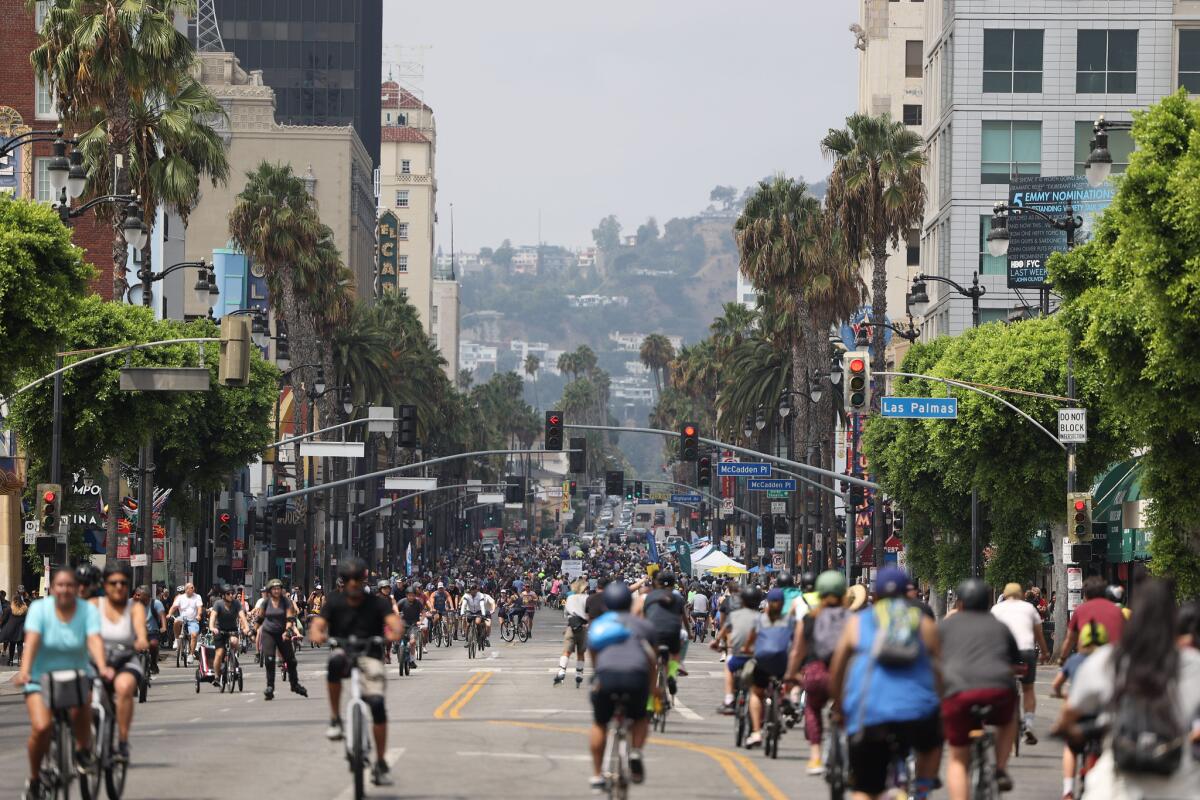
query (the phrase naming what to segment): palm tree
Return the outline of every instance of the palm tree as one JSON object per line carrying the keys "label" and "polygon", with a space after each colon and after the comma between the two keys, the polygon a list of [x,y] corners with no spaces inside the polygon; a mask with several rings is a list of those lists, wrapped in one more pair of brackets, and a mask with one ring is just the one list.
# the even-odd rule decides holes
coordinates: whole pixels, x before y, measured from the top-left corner
{"label": "palm tree", "polygon": [[[887,263],[889,243],[894,250],[908,230],[920,225],[924,213],[925,191],[920,172],[925,163],[922,137],[885,113],[877,116],[856,113],[846,119],[846,129],[831,129],[821,143],[822,152],[835,159],[827,197],[828,207],[836,218],[847,247],[851,252],[866,252],[872,263],[872,323],[883,324],[887,314]],[[873,369],[881,373],[886,367],[883,347],[876,347],[872,355]],[[876,395],[872,404],[878,409],[879,399]]]}
{"label": "palm tree", "polygon": [[[158,198],[186,214],[197,202],[201,175],[222,182],[228,171],[224,148],[206,120],[206,115],[223,113],[210,94],[188,75],[195,55],[191,42],[173,26],[176,15],[187,15],[194,4],[189,0],[59,0],[49,5],[40,41],[30,57],[36,73],[54,94],[63,128],[82,136],[91,174],[88,190],[93,194],[107,194],[114,186],[111,167],[116,154],[128,158],[129,168],[116,176],[116,193],[125,193],[132,186],[145,193],[144,208],[154,210]],[[120,225],[122,215],[104,204],[96,211],[112,220],[114,232],[112,254],[117,287],[122,294],[128,251]],[[30,9],[40,0],[25,0]]]}
{"label": "palm tree", "polygon": [[722,314],[711,323],[709,330],[719,352],[726,353],[735,348],[745,338],[750,334],[752,328],[758,320],[758,315],[756,311],[739,302],[726,302],[722,308]]}
{"label": "palm tree", "polygon": [[664,371],[675,355],[673,346],[668,338],[661,334],[655,333],[647,336],[640,348],[640,360],[653,374],[657,394],[661,394],[664,381]]}
{"label": "palm tree", "polygon": [[330,354],[337,386],[351,386],[355,403],[379,404],[390,403],[392,391],[392,376],[394,361],[392,346],[377,309],[361,301],[353,304],[348,320],[337,328],[330,340]]}
{"label": "palm tree", "polygon": [[526,375],[533,379],[535,396],[535,407],[540,407],[540,402],[537,397],[538,373],[541,363],[540,359],[535,355],[529,352],[524,361],[523,368]]}
{"label": "palm tree", "polygon": [[556,365],[559,371],[564,374],[571,376],[572,380],[576,378],[580,372],[580,364],[578,354],[569,352],[560,354]]}

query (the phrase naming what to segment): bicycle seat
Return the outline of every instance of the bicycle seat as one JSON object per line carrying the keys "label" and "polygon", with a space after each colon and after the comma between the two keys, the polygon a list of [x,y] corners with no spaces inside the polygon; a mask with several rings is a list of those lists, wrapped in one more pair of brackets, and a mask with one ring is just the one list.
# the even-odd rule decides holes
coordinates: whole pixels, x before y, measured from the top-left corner
{"label": "bicycle seat", "polygon": [[669,647],[666,645],[658,645],[657,649],[658,655],[669,655]]}
{"label": "bicycle seat", "polygon": [[983,721],[992,714],[993,708],[991,705],[982,705],[976,704],[971,706],[969,710],[973,718],[978,721]]}

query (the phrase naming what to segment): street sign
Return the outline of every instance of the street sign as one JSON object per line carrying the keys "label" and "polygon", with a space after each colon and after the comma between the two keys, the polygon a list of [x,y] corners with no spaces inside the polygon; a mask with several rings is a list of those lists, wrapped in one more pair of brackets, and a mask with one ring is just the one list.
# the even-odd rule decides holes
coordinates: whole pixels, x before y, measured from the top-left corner
{"label": "street sign", "polygon": [[[496,504],[503,503],[505,499],[504,493],[481,493],[476,496],[476,502],[479,504]],[[522,504],[516,504],[518,507]]]}
{"label": "street sign", "polygon": [[771,502],[771,513],[778,515],[787,513],[786,502],[779,501]]}
{"label": "street sign", "polygon": [[144,553],[140,554],[133,554],[130,558],[130,566],[135,567],[143,567],[147,566],[148,556]]}
{"label": "street sign", "polygon": [[775,570],[782,570],[784,567],[784,562],[785,554],[782,552],[775,552],[772,556],[772,565]]}
{"label": "street sign", "polygon": [[325,442],[307,441],[300,443],[300,457],[329,457],[362,458],[365,452],[365,442]]}
{"label": "street sign", "polygon": [[394,428],[394,410],[389,406],[372,406],[368,408],[368,417],[367,428],[369,433],[390,433]]}
{"label": "street sign", "polygon": [[790,495],[789,491],[768,490],[767,495],[768,499],[787,499]]}
{"label": "street sign", "polygon": [[956,419],[958,415],[958,399],[952,397],[944,398],[883,397],[881,401],[881,413],[883,417],[929,419]]}
{"label": "street sign", "polygon": [[748,482],[747,486],[750,491],[766,491],[771,490],[796,492],[797,484],[796,479],[752,478]]}
{"label": "street sign", "polygon": [[415,478],[393,477],[385,477],[385,490],[406,491],[428,491],[437,488],[437,478]]}
{"label": "street sign", "polygon": [[789,535],[785,534],[776,534],[774,540],[774,549],[781,552],[785,552],[789,550],[791,546],[791,539]]}
{"label": "street sign", "polygon": [[735,462],[723,461],[717,464],[717,476],[722,477],[770,477],[773,473],[771,465],[766,463],[756,462]]}
{"label": "street sign", "polygon": [[700,494],[690,493],[683,493],[679,494],[672,494],[670,497],[670,503],[699,503],[703,500]]}
{"label": "street sign", "polygon": [[38,523],[32,519],[24,522],[24,543],[27,545],[35,544],[38,533]]}
{"label": "street sign", "polygon": [[1087,410],[1083,408],[1071,408],[1069,409],[1059,409],[1058,414],[1058,439],[1065,444],[1076,444],[1087,443]]}
{"label": "street sign", "polygon": [[733,514],[735,510],[734,501],[732,497],[726,497],[722,499],[721,512],[723,516],[728,516]]}

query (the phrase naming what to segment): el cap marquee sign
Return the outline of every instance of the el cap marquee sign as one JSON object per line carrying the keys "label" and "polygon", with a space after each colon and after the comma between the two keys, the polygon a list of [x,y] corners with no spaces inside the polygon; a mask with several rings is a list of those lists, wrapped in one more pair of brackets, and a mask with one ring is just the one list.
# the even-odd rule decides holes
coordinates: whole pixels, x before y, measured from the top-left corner
{"label": "el cap marquee sign", "polygon": [[397,249],[398,237],[398,219],[392,211],[388,210],[381,215],[378,223],[377,240],[377,261],[376,292],[377,296],[398,291],[397,269],[398,261]]}

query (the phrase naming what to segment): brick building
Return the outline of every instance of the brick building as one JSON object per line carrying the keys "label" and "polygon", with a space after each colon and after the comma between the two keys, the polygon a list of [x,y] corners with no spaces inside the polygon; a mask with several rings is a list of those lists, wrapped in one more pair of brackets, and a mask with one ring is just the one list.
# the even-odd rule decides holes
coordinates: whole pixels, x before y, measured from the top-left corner
{"label": "brick building", "polygon": [[[39,3],[37,17],[25,8],[25,0],[0,0],[0,29],[4,46],[0,48],[0,137],[7,138],[6,128],[53,131],[58,124],[52,97],[37,84],[29,56],[38,43],[38,30],[45,4]],[[92,291],[111,300],[113,287],[111,246],[113,234],[111,226],[98,222],[93,211],[74,221],[74,242],[85,250],[85,259],[101,271],[92,284]],[[31,196],[47,202],[52,201],[48,178],[45,169],[52,154],[52,145],[48,142],[39,142],[22,148],[15,162],[15,173],[9,181],[18,196]]]}

